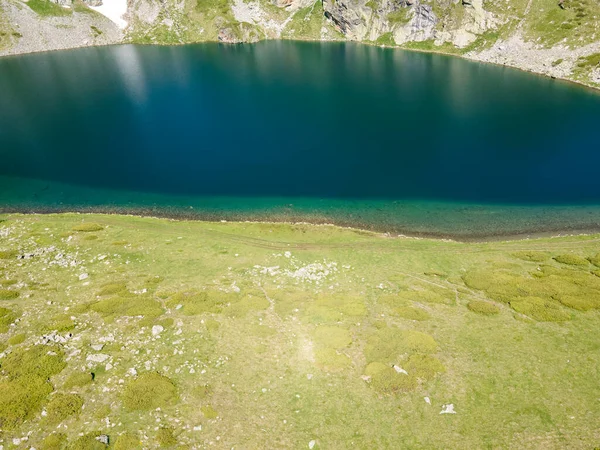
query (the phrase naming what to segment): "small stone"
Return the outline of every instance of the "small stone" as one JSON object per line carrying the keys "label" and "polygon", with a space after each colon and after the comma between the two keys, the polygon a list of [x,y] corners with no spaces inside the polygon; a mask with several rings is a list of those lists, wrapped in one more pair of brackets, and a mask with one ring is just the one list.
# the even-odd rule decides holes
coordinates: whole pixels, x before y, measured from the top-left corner
{"label": "small stone", "polygon": [[195,431],[200,431],[202,430],[202,426],[200,425],[196,426],[192,429]]}
{"label": "small stone", "polygon": [[399,373],[405,374],[408,375],[408,374],[405,370],[400,367],[396,365],[393,366],[393,367],[396,372]]}
{"label": "small stone", "polygon": [[307,379],[310,380],[313,378],[313,374],[307,374]]}
{"label": "small stone", "polygon": [[316,443],[316,441],[315,440],[311,440],[308,444],[308,448],[311,450],[315,447]]}
{"label": "small stone", "polygon": [[440,414],[456,414],[456,411],[454,411],[454,405],[452,404],[446,404],[448,405],[443,405],[443,408]]}
{"label": "small stone", "polygon": [[137,374],[137,370],[134,368],[130,368],[129,370],[128,368],[128,373],[133,376],[136,376]]}
{"label": "small stone", "polygon": [[425,402],[430,405],[431,405],[431,401],[429,397],[424,397]]}
{"label": "small stone", "polygon": [[91,348],[96,351],[101,351],[103,349],[104,345],[105,344],[95,344],[91,345]]}
{"label": "small stone", "polygon": [[157,336],[164,331],[164,327],[160,325],[154,325],[152,328],[152,334],[155,336]]}
{"label": "small stone", "polygon": [[101,363],[105,361],[109,358],[109,355],[103,354],[94,354],[92,355],[88,355],[86,359],[88,361]]}
{"label": "small stone", "polygon": [[88,278],[90,276],[86,273],[83,273],[79,275],[79,280],[82,281]]}
{"label": "small stone", "polygon": [[109,436],[104,434],[101,435],[95,438],[101,443],[107,445],[109,445]]}
{"label": "small stone", "polygon": [[113,365],[109,363],[105,365],[105,370],[107,370],[107,371],[112,369],[113,367]]}

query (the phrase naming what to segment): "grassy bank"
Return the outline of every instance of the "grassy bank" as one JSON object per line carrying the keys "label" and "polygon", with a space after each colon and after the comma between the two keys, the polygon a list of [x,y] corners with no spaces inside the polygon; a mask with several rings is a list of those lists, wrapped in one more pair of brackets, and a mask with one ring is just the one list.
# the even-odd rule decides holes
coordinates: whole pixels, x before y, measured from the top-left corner
{"label": "grassy bank", "polygon": [[393,239],[374,234],[326,226],[191,222],[118,216],[61,214],[45,216],[2,216],[0,230],[0,443],[4,448],[71,449],[104,448],[107,438],[111,448],[483,448],[591,448],[598,444],[600,341],[596,335],[600,320],[600,235],[474,244],[414,239]]}

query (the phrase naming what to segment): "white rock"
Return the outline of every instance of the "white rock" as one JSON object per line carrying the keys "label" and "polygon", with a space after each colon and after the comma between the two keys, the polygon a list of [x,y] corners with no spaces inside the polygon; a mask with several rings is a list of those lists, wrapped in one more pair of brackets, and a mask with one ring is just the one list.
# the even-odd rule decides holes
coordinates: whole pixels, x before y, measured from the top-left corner
{"label": "white rock", "polygon": [[91,345],[91,348],[96,351],[101,351],[103,349],[104,345],[105,344],[95,344]]}
{"label": "white rock", "polygon": [[200,431],[202,430],[202,426],[200,425],[196,426],[192,429],[195,431]]}
{"label": "white rock", "polygon": [[440,414],[456,414],[456,411],[454,411],[454,405],[452,404],[446,404],[448,405],[443,405],[443,408]]}
{"label": "white rock", "polygon": [[309,449],[311,449],[311,450],[315,447],[316,443],[316,441],[315,440],[311,440],[308,444]]}
{"label": "white rock", "polygon": [[431,405],[431,401],[429,397],[424,397],[425,402],[430,405]]}
{"label": "white rock", "polygon": [[164,327],[160,325],[154,325],[152,328],[152,333],[155,337],[164,331]]}
{"label": "white rock", "polygon": [[286,258],[290,258],[291,256],[291,252],[287,251],[284,253],[284,255]]}
{"label": "white rock", "polygon": [[79,275],[79,280],[82,281],[88,278],[90,276],[86,273],[83,273]]}
{"label": "white rock", "polygon": [[128,373],[133,376],[136,376],[137,374],[137,370],[134,368],[130,368],[129,370],[128,368]]}
{"label": "white rock", "polygon": [[105,371],[106,369],[107,371],[112,369],[113,367],[113,365],[111,363],[107,363],[105,367]]}
{"label": "white rock", "polygon": [[101,363],[107,360],[110,356],[105,354],[95,354],[91,355],[88,355],[86,359],[88,361]]}
{"label": "white rock", "polygon": [[307,379],[310,380],[312,379],[313,375],[314,374],[307,374]]}
{"label": "white rock", "polygon": [[396,365],[392,366],[397,373],[402,373],[408,375],[408,374],[405,370],[400,367]]}

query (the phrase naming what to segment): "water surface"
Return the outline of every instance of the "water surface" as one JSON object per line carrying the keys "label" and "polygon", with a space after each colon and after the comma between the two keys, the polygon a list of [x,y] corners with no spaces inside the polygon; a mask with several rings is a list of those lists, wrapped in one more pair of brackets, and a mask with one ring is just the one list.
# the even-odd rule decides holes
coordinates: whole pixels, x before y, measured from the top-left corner
{"label": "water surface", "polygon": [[470,62],[456,58],[351,44],[273,42],[233,46],[208,44],[180,47],[115,46],[12,57],[0,59],[0,208],[6,211],[100,210],[215,219],[303,220],[330,222],[399,233],[467,238],[544,232],[600,230],[600,145],[597,129],[600,118],[600,96],[581,87],[507,68]]}

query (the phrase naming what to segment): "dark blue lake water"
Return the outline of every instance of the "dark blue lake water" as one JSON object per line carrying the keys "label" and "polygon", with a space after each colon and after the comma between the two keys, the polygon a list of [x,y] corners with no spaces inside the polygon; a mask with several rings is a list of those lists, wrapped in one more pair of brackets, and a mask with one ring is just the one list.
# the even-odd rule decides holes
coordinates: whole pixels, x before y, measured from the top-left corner
{"label": "dark blue lake water", "polygon": [[470,237],[556,231],[600,229],[600,95],[581,87],[501,67],[475,63],[455,58],[351,44],[276,42],[231,46],[208,44],[179,47],[117,46],[0,58],[0,208],[6,211],[107,210],[216,219],[310,220],[413,234]]}

